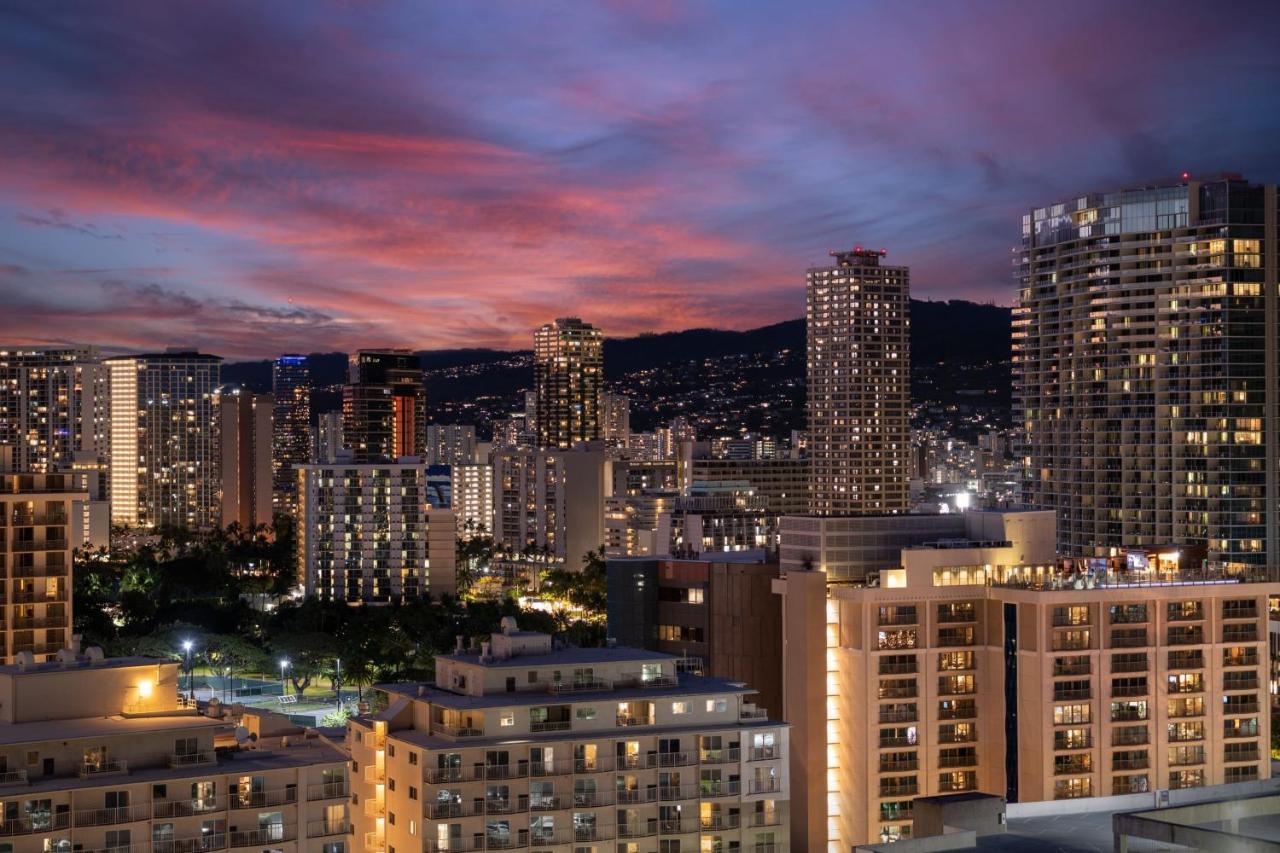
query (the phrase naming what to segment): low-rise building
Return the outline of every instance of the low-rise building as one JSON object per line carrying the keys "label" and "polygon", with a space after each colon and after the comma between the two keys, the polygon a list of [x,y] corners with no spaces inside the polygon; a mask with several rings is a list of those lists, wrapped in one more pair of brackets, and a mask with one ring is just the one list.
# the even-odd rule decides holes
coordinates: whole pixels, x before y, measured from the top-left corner
{"label": "low-rise building", "polygon": [[346,853],[348,847],[346,756],[336,747],[278,715],[246,716],[239,723],[203,716],[179,695],[179,663],[147,658],[103,659],[99,649],[80,656],[74,648],[63,651],[56,662],[0,666],[0,797],[3,801],[0,835],[13,853],[150,851],[154,853],[269,850],[285,853]]}
{"label": "low-rise building", "polygon": [[507,618],[502,629],[479,649],[436,657],[436,683],[381,686],[389,702],[383,713],[349,720],[356,839],[368,853],[393,850],[448,851],[524,848],[590,853],[785,849],[788,819],[787,725],[770,719],[746,699],[752,692],[740,683],[679,673],[672,655],[624,648],[556,649],[548,635],[521,631]]}

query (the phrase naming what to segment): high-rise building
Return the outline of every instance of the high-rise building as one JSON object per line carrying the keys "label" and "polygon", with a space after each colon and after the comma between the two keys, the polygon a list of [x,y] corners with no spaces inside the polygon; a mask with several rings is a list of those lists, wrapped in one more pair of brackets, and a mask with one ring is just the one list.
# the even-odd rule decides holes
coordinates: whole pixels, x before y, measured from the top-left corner
{"label": "high-rise building", "polygon": [[272,451],[274,438],[273,419],[276,402],[271,394],[256,394],[240,389],[223,389],[218,392],[218,437],[221,479],[221,523],[224,527],[235,523],[247,531],[261,525],[271,526],[273,517],[273,488]]}
{"label": "high-rise building", "polygon": [[1185,178],[1174,184],[1077,196],[1034,209],[1022,218],[1022,245],[1016,257],[1019,295],[1014,324],[1014,398],[1018,430],[1016,454],[1024,464],[1023,498],[1027,504],[1057,511],[1059,546],[1067,553],[1103,554],[1120,545],[1171,543],[1205,547],[1210,562],[1274,564],[1278,546],[1276,502],[1280,451],[1272,397],[1280,380],[1275,344],[1280,331],[1274,289],[1278,260],[1276,186],[1255,185],[1234,177],[1203,181]]}
{"label": "high-rise building", "polygon": [[453,466],[476,463],[476,434],[474,425],[450,425],[434,424],[427,427],[426,434],[426,461],[430,464]]}
{"label": "high-rise building", "polygon": [[629,446],[630,432],[630,399],[624,394],[604,393],[600,399],[602,426],[602,436],[607,446],[613,449],[624,450]]}
{"label": "high-rise building", "polygon": [[619,648],[554,649],[550,635],[520,630],[510,616],[481,648],[436,656],[434,682],[380,686],[388,696],[384,713],[349,719],[346,740],[359,773],[352,773],[354,837],[366,853],[382,850],[431,851],[512,849],[596,851],[775,851],[784,849],[788,830],[787,727],[749,702],[750,688],[737,682],[679,672],[676,658],[659,652]]}
{"label": "high-rise building", "polygon": [[275,496],[281,510],[292,511],[296,500],[297,478],[293,470],[294,466],[309,463],[312,450],[311,401],[312,387],[309,363],[306,355],[282,355],[273,362],[274,430],[274,446],[272,457]]}
{"label": "high-rise building", "polygon": [[27,653],[40,662],[47,659],[68,644],[72,627],[72,553],[88,539],[82,518],[89,495],[75,487],[73,474],[9,474],[0,474],[0,563],[8,580],[0,581],[4,594],[0,596],[0,660],[11,663],[18,654]]}
{"label": "high-rise building", "polygon": [[422,463],[363,464],[342,462],[299,466],[298,548],[299,580],[306,594],[324,599],[375,604],[456,592],[456,522],[452,509],[432,508],[429,498],[429,466]]}
{"label": "high-rise building", "polygon": [[0,446],[12,447],[12,458],[8,463],[15,471],[49,472],[70,467],[78,453],[88,453],[104,461],[109,452],[108,372],[94,347],[61,347],[0,348]]}
{"label": "high-rise building", "polygon": [[528,548],[542,550],[572,569],[582,568],[587,552],[599,550],[605,543],[604,511],[612,480],[611,462],[601,446],[564,450],[495,449],[493,456],[494,506],[493,533],[496,543],[516,551]]}
{"label": "high-rise building", "polygon": [[603,337],[599,329],[576,318],[560,318],[539,328],[534,335],[534,369],[536,404],[536,429],[539,447],[567,449],[582,441],[597,441],[603,436],[599,407],[603,380]]}
{"label": "high-rise building", "polygon": [[774,587],[783,594],[784,715],[792,725],[793,850],[838,850],[910,836],[914,797],[982,791],[1022,803],[1189,788],[1269,778],[1270,705],[1267,694],[1267,602],[1280,588],[1255,570],[1213,571],[1177,552],[1130,551],[1113,558],[1055,558],[1053,512],[968,512],[966,537],[902,550],[897,568],[880,571],[874,584],[831,584],[823,571],[787,571]]}
{"label": "high-rise building", "polygon": [[331,463],[337,461],[345,446],[342,412],[323,412],[317,417],[316,444],[314,452],[314,462]]}
{"label": "high-rise building", "polygon": [[178,351],[117,357],[104,360],[110,370],[110,494],[112,523],[132,527],[173,527],[201,529],[217,526],[221,517],[214,395],[220,383],[220,357],[189,351]]}
{"label": "high-rise building", "polygon": [[810,513],[827,516],[905,512],[909,509],[908,484],[911,467],[910,410],[909,268],[881,264],[885,252],[859,249],[833,252],[835,266],[810,268],[807,272],[807,390],[808,448],[811,465]]}
{"label": "high-rise building", "polygon": [[6,788],[6,843],[22,853],[51,849],[181,851],[187,850],[270,849],[291,853],[338,853],[349,843],[346,754],[315,733],[289,722],[285,716],[248,708],[239,718],[218,719],[197,712],[178,661],[140,657],[104,658],[99,647],[80,653],[75,643],[51,662],[0,666],[0,731],[8,763],[0,778]]}
{"label": "high-rise building", "polygon": [[469,539],[483,535],[493,536],[493,469],[489,463],[473,463],[451,466],[453,508],[456,516],[459,539]]}
{"label": "high-rise building", "polygon": [[805,460],[788,458],[715,459],[711,458],[694,458],[687,466],[691,489],[698,483],[704,486],[746,481],[757,496],[762,498],[771,514],[778,516],[805,514],[808,508],[808,484],[809,467]]}
{"label": "high-rise building", "polygon": [[361,350],[350,356],[349,381],[343,391],[344,440],[356,463],[392,462],[408,457],[422,457],[426,449],[426,396],[423,373],[418,356],[410,350]]}

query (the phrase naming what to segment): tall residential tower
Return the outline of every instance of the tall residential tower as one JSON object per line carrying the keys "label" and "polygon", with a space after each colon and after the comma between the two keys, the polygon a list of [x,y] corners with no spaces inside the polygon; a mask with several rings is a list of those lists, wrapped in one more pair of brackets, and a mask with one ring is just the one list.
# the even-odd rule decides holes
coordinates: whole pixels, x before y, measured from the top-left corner
{"label": "tall residential tower", "polygon": [[1229,176],[1205,182],[1185,178],[1169,185],[1082,195],[1034,209],[1022,218],[1022,245],[1015,258],[1020,291],[1014,324],[1014,392],[1026,504],[1057,510],[1059,547],[1064,553],[1101,555],[1122,544],[1202,546],[1210,562],[1264,564],[1276,547],[1277,443],[1274,394],[1280,378],[1276,362],[1277,190]]}
{"label": "tall residential tower", "polygon": [[599,440],[602,436],[600,397],[603,387],[603,339],[601,331],[577,318],[560,318],[539,328],[534,335],[534,356],[536,407],[536,429],[539,445],[548,448],[568,449],[578,442]]}
{"label": "tall residential tower", "polygon": [[343,391],[343,426],[345,443],[352,451],[356,463],[393,462],[400,458],[422,456],[426,449],[426,397],[419,357],[410,350],[361,350],[350,357],[349,380]]}
{"label": "tall residential tower", "polygon": [[109,479],[112,523],[132,527],[177,527],[197,529],[218,525],[220,518],[218,458],[215,436],[215,392],[220,380],[221,357],[189,351],[174,351],[106,359],[110,372],[111,462]]}
{"label": "tall residential tower", "polygon": [[105,461],[108,453],[108,395],[107,368],[101,364],[96,348],[81,346],[0,348],[0,446],[12,447],[11,465],[17,471],[46,472],[69,468],[80,453]]}
{"label": "tall residential tower", "polygon": [[807,413],[811,466],[810,513],[829,516],[907,512],[910,462],[910,429],[909,268],[882,265],[884,250],[857,250],[832,252],[835,266],[810,268],[807,273]]}
{"label": "tall residential tower", "polygon": [[312,388],[308,358],[302,355],[284,355],[273,362],[274,430],[272,461],[275,494],[283,509],[292,509],[296,499],[297,478],[293,467],[309,463],[311,452],[311,398]]}

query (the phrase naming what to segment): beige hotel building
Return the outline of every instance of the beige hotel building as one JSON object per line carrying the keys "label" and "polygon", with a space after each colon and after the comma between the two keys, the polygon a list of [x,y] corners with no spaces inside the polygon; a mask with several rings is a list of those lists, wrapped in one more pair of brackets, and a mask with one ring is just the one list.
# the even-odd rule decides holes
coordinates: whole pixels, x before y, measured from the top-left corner
{"label": "beige hotel building", "polygon": [[179,664],[150,658],[104,659],[95,647],[82,656],[72,647],[50,663],[0,666],[0,845],[12,853],[202,853],[209,851],[279,851],[283,853],[347,853],[346,765],[344,752],[276,715],[244,716],[238,729],[229,721],[202,716],[180,699]]}
{"label": "beige hotel building", "polygon": [[707,850],[786,851],[788,830],[787,728],[746,699],[752,692],[741,683],[681,673],[674,655],[626,648],[555,649],[549,635],[520,631],[510,617],[481,649],[436,657],[437,683],[383,686],[390,702],[382,713],[349,721],[354,842],[368,853],[466,851],[514,848],[572,853],[691,853]]}
{"label": "beige hotel building", "polygon": [[1268,597],[1280,590],[1256,574],[1181,567],[1178,553],[1132,552],[1106,560],[1055,561],[1053,512],[969,512],[968,538],[903,549],[901,567],[880,572],[862,584],[828,584],[823,567],[786,573],[774,586],[783,596],[785,706],[791,733],[792,848],[847,852],[853,844],[909,837],[914,797],[981,790],[1021,802],[1113,795],[1245,781],[1270,777],[1267,630]]}

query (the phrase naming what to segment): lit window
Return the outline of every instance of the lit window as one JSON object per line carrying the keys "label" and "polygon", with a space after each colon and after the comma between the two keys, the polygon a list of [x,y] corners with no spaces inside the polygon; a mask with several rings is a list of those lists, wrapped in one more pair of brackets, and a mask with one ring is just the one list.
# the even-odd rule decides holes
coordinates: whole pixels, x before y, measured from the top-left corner
{"label": "lit window", "polygon": [[676,715],[687,714],[690,710],[690,703],[686,701],[678,701],[672,703],[672,713]]}

